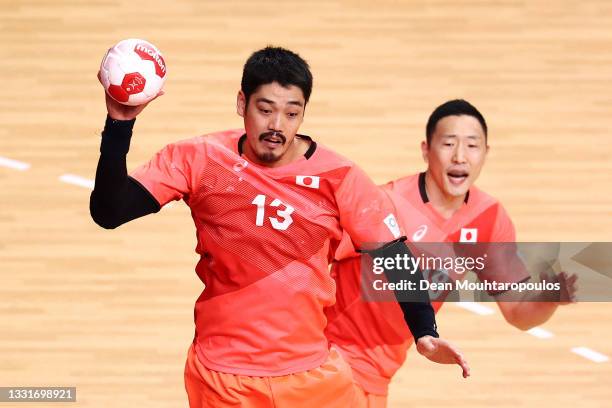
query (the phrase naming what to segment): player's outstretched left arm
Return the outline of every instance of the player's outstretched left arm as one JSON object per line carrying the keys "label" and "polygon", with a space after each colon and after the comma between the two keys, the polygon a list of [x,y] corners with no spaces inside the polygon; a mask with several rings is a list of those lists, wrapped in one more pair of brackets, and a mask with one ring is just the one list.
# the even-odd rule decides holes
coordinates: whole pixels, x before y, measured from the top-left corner
{"label": "player's outstretched left arm", "polygon": [[[445,364],[458,364],[462,369],[462,374],[465,379],[470,375],[470,370],[466,360],[458,349],[446,340],[439,338],[435,317],[435,313],[431,305],[429,295],[426,290],[415,290],[411,301],[403,301],[401,290],[394,290],[394,294],[403,313],[405,321],[414,337],[419,353],[436,363]],[[373,258],[380,257],[392,259],[405,256],[412,257],[412,253],[401,239],[367,253]],[[420,281],[424,279],[421,271],[417,269],[414,273],[407,273],[403,270],[385,268],[385,275],[389,283],[397,284],[404,279],[414,282],[416,287],[420,287]]]}
{"label": "player's outstretched left arm", "polygon": [[[336,199],[340,213],[340,223],[361,253],[366,253],[373,258],[381,258],[385,260],[412,258],[410,251],[405,243],[406,237],[401,235],[401,228],[397,222],[393,203],[384,191],[378,188],[360,168],[353,166],[336,191]],[[456,363],[461,365],[465,375],[470,373],[465,361],[458,351],[446,341],[438,338],[435,315],[427,290],[415,290],[408,302],[404,300],[401,289],[394,289],[394,294],[402,311],[404,319],[417,343],[430,360],[441,363]],[[412,281],[418,289],[420,281],[424,280],[422,273],[419,269],[409,272],[389,266],[383,261],[382,266],[389,284],[394,288],[399,288],[398,283],[405,279]]]}
{"label": "player's outstretched left arm", "polygon": [[463,377],[466,378],[470,375],[470,368],[462,353],[457,348],[447,341],[443,339],[430,336],[427,335],[420,338],[416,341],[417,350],[422,355],[426,357],[431,361],[441,364],[457,364],[461,367]]}

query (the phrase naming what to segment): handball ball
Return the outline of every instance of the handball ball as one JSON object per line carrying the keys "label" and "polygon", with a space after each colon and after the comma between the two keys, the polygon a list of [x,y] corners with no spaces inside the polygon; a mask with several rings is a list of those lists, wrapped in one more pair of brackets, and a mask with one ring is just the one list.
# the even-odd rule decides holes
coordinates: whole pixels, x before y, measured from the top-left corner
{"label": "handball ball", "polygon": [[126,39],[118,43],[108,50],[102,61],[100,69],[100,79],[107,93],[116,101],[123,104],[133,106],[144,104],[153,99],[163,87],[166,77],[166,66],[163,56],[155,46],[145,40],[137,39]]}

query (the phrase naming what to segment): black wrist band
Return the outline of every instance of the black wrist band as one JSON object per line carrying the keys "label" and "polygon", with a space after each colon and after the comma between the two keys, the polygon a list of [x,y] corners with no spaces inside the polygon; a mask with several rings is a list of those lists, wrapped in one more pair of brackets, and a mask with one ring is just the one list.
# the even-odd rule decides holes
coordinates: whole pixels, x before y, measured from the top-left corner
{"label": "black wrist band", "polygon": [[108,156],[124,156],[128,153],[134,124],[136,119],[122,121],[124,120],[116,120],[107,115],[104,129],[102,133],[102,139],[100,149],[101,154]]}

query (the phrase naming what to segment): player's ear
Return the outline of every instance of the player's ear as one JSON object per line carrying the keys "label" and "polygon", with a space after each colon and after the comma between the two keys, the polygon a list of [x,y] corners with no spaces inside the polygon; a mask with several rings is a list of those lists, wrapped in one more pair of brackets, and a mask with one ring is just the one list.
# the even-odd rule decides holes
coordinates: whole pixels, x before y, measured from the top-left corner
{"label": "player's ear", "polygon": [[425,163],[428,163],[428,159],[429,147],[427,141],[423,141],[422,140],[421,145],[422,156]]}
{"label": "player's ear", "polygon": [[237,96],[237,114],[242,117],[246,116],[245,115],[246,109],[246,98],[244,92],[241,90],[239,90]]}

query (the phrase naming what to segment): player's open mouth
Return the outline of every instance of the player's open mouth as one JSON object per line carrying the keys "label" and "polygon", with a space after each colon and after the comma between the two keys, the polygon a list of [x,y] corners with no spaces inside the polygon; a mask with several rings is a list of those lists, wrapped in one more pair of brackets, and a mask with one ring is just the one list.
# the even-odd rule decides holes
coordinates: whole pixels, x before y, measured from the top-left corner
{"label": "player's open mouth", "polygon": [[460,170],[452,170],[447,172],[447,176],[452,185],[460,185],[468,178],[469,174],[468,172]]}
{"label": "player's open mouth", "polygon": [[284,144],[284,138],[283,138],[279,136],[267,136],[262,139],[262,143],[267,147],[273,149],[278,147]]}

